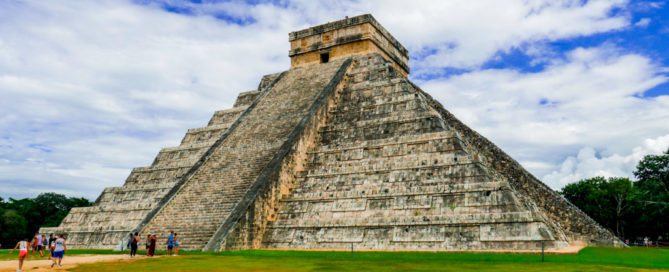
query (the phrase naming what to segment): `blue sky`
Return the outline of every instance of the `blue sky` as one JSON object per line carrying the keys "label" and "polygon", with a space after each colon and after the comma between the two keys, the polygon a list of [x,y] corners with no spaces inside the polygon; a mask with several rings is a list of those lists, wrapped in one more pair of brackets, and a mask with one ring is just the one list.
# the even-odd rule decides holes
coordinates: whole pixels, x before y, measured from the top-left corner
{"label": "blue sky", "polygon": [[95,199],[104,187],[121,186],[133,167],[148,166],[161,148],[178,145],[187,129],[204,126],[214,111],[231,107],[238,93],[255,88],[263,75],[289,69],[288,32],[358,14],[371,13],[410,51],[411,79],[471,127],[494,142],[555,190],[568,183],[597,175],[630,177],[638,160],[647,154],[658,154],[669,147],[669,7],[662,1],[541,1],[306,1],[124,1],[0,1],[0,121],[0,197],[32,197],[46,190]]}

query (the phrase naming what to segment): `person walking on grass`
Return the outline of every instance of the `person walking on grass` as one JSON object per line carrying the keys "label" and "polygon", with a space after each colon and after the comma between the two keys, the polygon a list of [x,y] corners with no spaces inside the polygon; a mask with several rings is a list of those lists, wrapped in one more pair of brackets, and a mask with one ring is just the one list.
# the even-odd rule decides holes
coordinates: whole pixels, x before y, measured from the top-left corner
{"label": "person walking on grass", "polygon": [[65,253],[66,253],[66,244],[63,233],[56,240],[55,242],[54,253],[53,261],[51,265],[52,268],[53,266],[57,264],[59,268],[62,267],[61,263]]}
{"label": "person walking on grass", "polygon": [[16,244],[15,248],[11,250],[10,254],[14,254],[13,253],[18,247],[19,249],[19,265],[17,270],[15,271],[20,272],[21,272],[24,261],[30,249],[29,243],[27,238],[24,238]]}
{"label": "person walking on grass", "polygon": [[173,254],[174,240],[174,233],[173,230],[167,238],[167,253],[165,253],[169,256]]}
{"label": "person walking on grass", "polygon": [[54,252],[56,237],[55,239],[54,234],[50,234],[50,236],[48,240],[49,254],[49,259],[50,261],[53,257],[53,252]]}
{"label": "person walking on grass", "polygon": [[152,257],[153,255],[154,257],[156,245],[157,241],[157,237],[155,232],[150,235],[150,239],[149,245],[148,256]]}
{"label": "person walking on grass", "polygon": [[33,257],[37,256],[36,255],[37,249],[38,249],[37,245],[38,243],[37,239],[38,233],[35,233],[32,240],[31,241],[30,245],[32,249]]}
{"label": "person walking on grass", "polygon": [[178,254],[179,241],[178,240],[178,234],[176,233],[174,233],[174,255],[177,256]]}
{"label": "person walking on grass", "polygon": [[138,236],[138,232],[135,232],[133,236],[131,233],[132,237],[132,240],[130,244],[130,256],[133,257],[135,256],[138,248],[139,239]]}
{"label": "person walking on grass", "polygon": [[44,237],[40,234],[37,231],[36,234],[35,239],[37,247],[37,251],[39,252],[40,256],[41,257],[45,256],[44,255],[42,242]]}
{"label": "person walking on grass", "polygon": [[129,251],[131,250],[131,246],[133,239],[134,241],[134,237],[133,233],[129,233],[126,243],[126,248],[130,250]]}
{"label": "person walking on grass", "polygon": [[[41,253],[42,256],[44,256],[44,251],[47,251],[48,249],[48,240],[46,236],[46,234],[45,234],[43,235],[42,236]],[[50,259],[50,254],[49,257]]]}
{"label": "person walking on grass", "polygon": [[150,233],[147,237],[145,244],[146,246],[146,256],[149,256],[149,252],[151,239],[151,235]]}

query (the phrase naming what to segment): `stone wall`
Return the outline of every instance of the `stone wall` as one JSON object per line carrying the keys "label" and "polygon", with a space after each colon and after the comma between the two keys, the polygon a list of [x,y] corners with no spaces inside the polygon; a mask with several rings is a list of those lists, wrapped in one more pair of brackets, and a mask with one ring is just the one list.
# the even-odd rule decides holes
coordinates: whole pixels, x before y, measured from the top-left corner
{"label": "stone wall", "polygon": [[329,59],[345,58],[350,56],[377,53],[383,54],[388,60],[393,60],[396,67],[405,77],[409,72],[408,59],[408,51],[386,30],[369,14],[365,14],[321,25],[290,33],[289,38],[291,45],[291,50],[289,54],[291,58],[291,67],[309,64],[320,63],[320,53],[329,53]]}

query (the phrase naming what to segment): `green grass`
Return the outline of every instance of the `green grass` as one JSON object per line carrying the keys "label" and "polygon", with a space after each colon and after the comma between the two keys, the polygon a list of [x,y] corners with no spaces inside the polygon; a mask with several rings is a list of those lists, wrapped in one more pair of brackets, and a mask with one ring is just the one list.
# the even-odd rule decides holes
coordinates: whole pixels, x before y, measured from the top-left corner
{"label": "green grass", "polygon": [[[173,257],[141,259],[132,262],[124,261],[80,265],[70,271],[226,271],[357,271],[511,271],[648,271],[669,270],[669,249],[643,248],[622,249],[601,247],[589,247],[574,255],[546,255],[542,264],[540,254],[476,253],[390,252],[353,252],[303,251],[280,251],[258,250],[223,252],[195,252],[180,251],[181,256]],[[92,254],[119,254],[109,250],[70,250],[67,255]],[[6,251],[0,251],[0,260],[15,259],[17,254],[8,255]],[[165,253],[158,251],[158,256]],[[145,254],[140,250],[139,255]]]}
{"label": "green grass", "polygon": [[197,252],[183,252],[182,256],[175,257],[144,259],[132,262],[120,261],[113,264],[88,264],[77,267],[72,271],[145,271],[149,270],[172,271],[305,271],[474,271],[639,271],[669,270],[669,249],[641,248],[619,249],[615,248],[593,247],[583,249],[579,254],[569,255],[546,255],[544,264],[539,254],[471,253],[393,252],[353,252],[299,251],[280,251],[258,250],[209,253]]}

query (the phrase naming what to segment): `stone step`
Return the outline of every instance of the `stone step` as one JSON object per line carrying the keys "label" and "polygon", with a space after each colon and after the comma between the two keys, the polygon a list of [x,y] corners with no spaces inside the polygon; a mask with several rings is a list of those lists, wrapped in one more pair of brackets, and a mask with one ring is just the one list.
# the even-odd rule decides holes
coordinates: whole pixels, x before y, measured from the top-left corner
{"label": "stone step", "polygon": [[[342,207],[335,204],[324,202],[311,202],[305,207],[303,212],[292,212],[287,210],[278,214],[278,220],[289,222],[293,222],[301,220],[317,218],[323,220],[332,220],[340,218],[383,218],[400,217],[423,216],[443,216],[466,215],[488,214],[497,213],[520,212],[524,210],[515,202],[468,205],[461,205],[444,206],[441,202],[433,207],[428,207],[420,205],[420,203],[409,204],[403,203],[399,206],[394,206],[385,199],[369,199],[366,207],[362,206]],[[389,205],[382,207],[379,205]]]}
{"label": "stone step", "polygon": [[352,175],[332,176],[324,178],[318,178],[300,179],[297,183],[298,187],[293,189],[291,193],[296,195],[310,192],[319,193],[327,193],[335,191],[348,192],[363,192],[368,193],[373,191],[385,193],[386,189],[398,187],[407,188],[406,190],[410,190],[415,187],[446,186],[456,186],[469,183],[476,184],[492,183],[499,182],[492,179],[487,175],[465,176],[460,176],[456,178],[446,178],[436,177],[426,178],[425,175],[414,175],[412,171],[409,172],[408,178],[397,176],[377,175],[373,178],[365,178],[370,175]]}
{"label": "stone step", "polygon": [[382,139],[357,142],[345,143],[334,145],[321,145],[309,149],[308,154],[327,153],[338,153],[347,152],[351,150],[359,150],[367,148],[381,148],[386,146],[390,146],[410,144],[417,144],[443,141],[448,139],[455,138],[459,139],[459,136],[453,131],[450,130],[446,131],[441,131],[430,133],[426,133],[406,136],[406,135]]}
{"label": "stone step", "polygon": [[161,150],[153,161],[152,166],[169,166],[177,164],[180,161],[193,161],[197,160],[213,145],[215,141],[211,141],[207,142],[203,142],[191,144],[185,144],[177,147],[165,148]]}
{"label": "stone step", "polygon": [[329,152],[313,153],[307,161],[308,166],[316,169],[320,168],[329,169],[334,167],[340,168],[352,163],[385,164],[390,160],[406,160],[398,163],[406,163],[408,167],[414,162],[419,162],[423,165],[438,164],[444,162],[455,162],[459,161],[464,163],[474,161],[468,158],[471,157],[464,152],[460,141],[456,138],[446,138],[446,139],[427,141],[416,141],[406,144],[403,143],[391,145],[379,145],[356,149],[349,149],[336,152]]}
{"label": "stone step", "polygon": [[260,90],[250,90],[252,91],[241,92],[238,96],[234,105],[234,107],[247,107],[253,103],[260,94]]}
{"label": "stone step", "polygon": [[225,123],[223,124],[217,124],[209,126],[198,128],[188,130],[185,136],[182,140],[181,145],[215,141],[229,128],[232,123]]}
{"label": "stone step", "polygon": [[358,228],[365,227],[411,226],[430,225],[458,225],[475,224],[498,223],[538,222],[542,222],[540,218],[536,217],[529,212],[509,212],[507,213],[481,214],[453,215],[445,216],[413,216],[391,217],[365,218],[353,218],[349,217],[345,218],[329,219],[306,219],[291,221],[279,220],[274,222],[270,227],[271,229],[282,228],[292,228],[296,229],[307,228],[342,227],[354,227]]}
{"label": "stone step", "polygon": [[443,177],[456,176],[469,176],[485,174],[485,169],[477,162],[472,161],[468,156],[447,156],[451,154],[438,155],[438,154],[427,158],[418,156],[405,156],[408,158],[413,158],[417,160],[408,162],[392,160],[385,160],[381,158],[366,159],[357,161],[348,161],[326,164],[326,168],[321,165],[310,165],[317,166],[309,169],[305,177],[314,177],[338,175],[347,175],[367,173],[368,174],[375,174],[388,172],[412,170],[416,171],[425,170],[440,170]]}
{"label": "stone step", "polygon": [[[335,118],[343,116],[354,116],[358,115],[362,112],[367,113],[374,113],[389,112],[393,109],[398,109],[397,105],[403,105],[402,109],[416,109],[415,105],[411,102],[416,102],[419,98],[417,94],[413,94],[402,90],[398,91],[393,90],[390,92],[384,92],[380,91],[374,92],[370,90],[368,94],[362,93],[358,94],[354,93],[341,94],[347,96],[347,100],[342,102],[337,108],[334,108],[328,111]],[[363,99],[366,101],[360,104],[355,104],[353,103]]]}
{"label": "stone step", "polygon": [[248,107],[248,105],[244,105],[242,106],[238,106],[228,109],[216,111],[210,120],[208,126],[220,125],[233,123]]}
{"label": "stone step", "polygon": [[349,188],[345,189],[335,185],[328,186],[326,190],[319,190],[323,187],[311,187],[301,186],[300,190],[293,190],[292,194],[283,198],[280,202],[338,200],[345,199],[380,198],[402,196],[458,194],[477,192],[485,192],[501,190],[510,190],[508,182],[486,182],[481,183],[447,184],[415,186],[408,187],[401,184],[394,184],[386,186],[378,186],[370,184],[361,184],[353,189]]}
{"label": "stone step", "polygon": [[99,205],[87,207],[79,207],[71,209],[71,213],[89,213],[110,212],[134,211],[136,210],[148,210],[153,207],[154,203],[113,203],[108,205]]}
{"label": "stone step", "polygon": [[421,110],[423,112],[427,112],[422,108],[425,107],[414,100],[410,102],[394,103],[388,103],[373,105],[363,109],[353,112],[354,111],[343,113],[332,113],[332,123],[342,123],[351,122],[370,121],[375,120],[380,121],[384,118],[390,118],[402,115],[402,112],[417,110]]}
{"label": "stone step", "polygon": [[174,181],[166,181],[166,182],[150,184],[143,184],[139,183],[135,184],[127,184],[121,187],[108,187],[104,189],[103,193],[124,193],[138,191],[151,191],[167,189],[171,189],[174,185]]}
{"label": "stone step", "polygon": [[133,169],[126,180],[124,186],[131,185],[138,185],[136,186],[144,185],[151,186],[152,184],[165,182],[172,181],[179,178],[184,174],[190,169],[191,165],[180,165],[162,166],[157,166],[138,167]]}
{"label": "stone step", "polygon": [[353,82],[348,86],[347,91],[353,91],[351,92],[362,90],[392,86],[398,84],[406,83],[408,79],[402,78],[391,78],[393,79],[374,81],[369,81]]}

